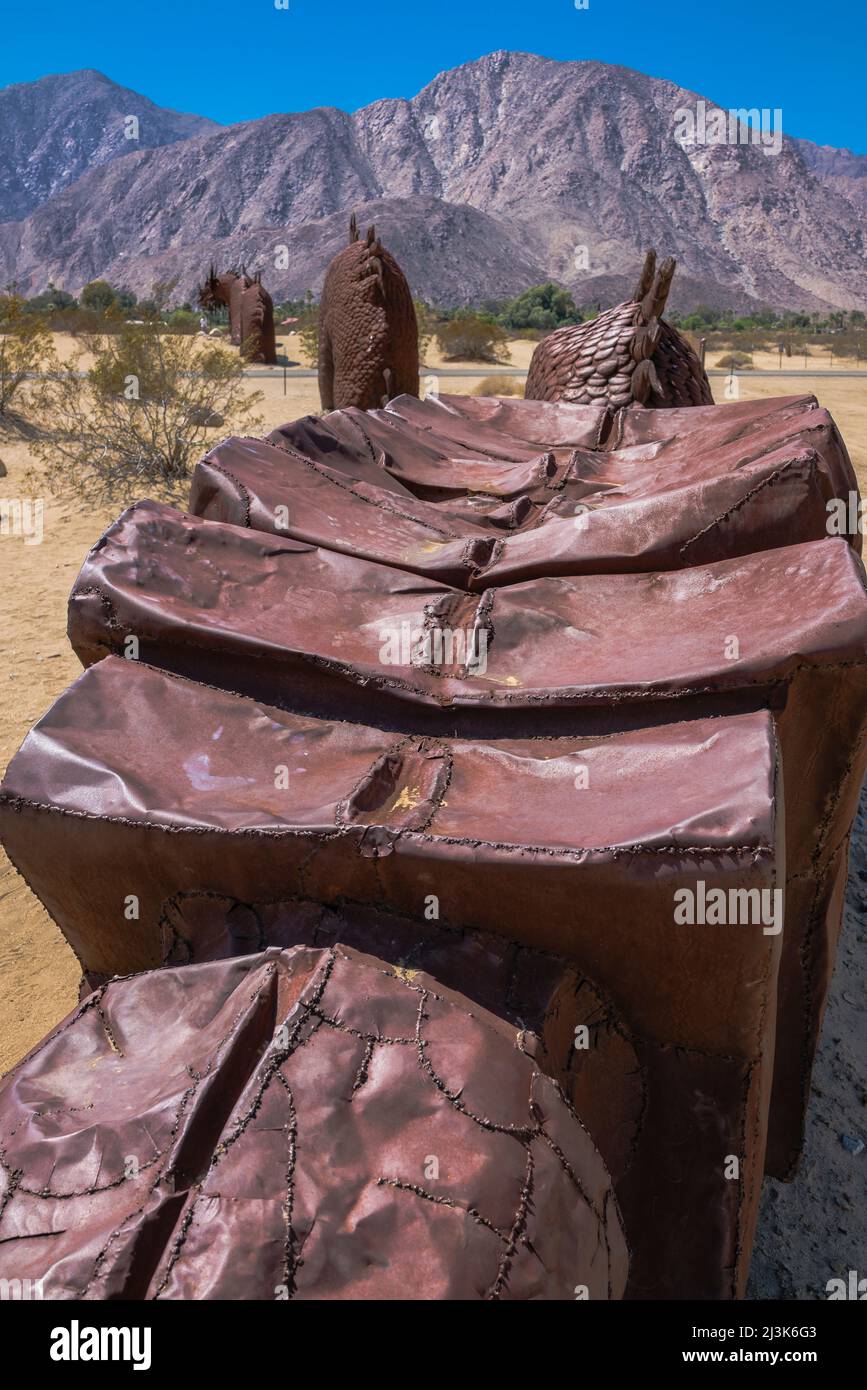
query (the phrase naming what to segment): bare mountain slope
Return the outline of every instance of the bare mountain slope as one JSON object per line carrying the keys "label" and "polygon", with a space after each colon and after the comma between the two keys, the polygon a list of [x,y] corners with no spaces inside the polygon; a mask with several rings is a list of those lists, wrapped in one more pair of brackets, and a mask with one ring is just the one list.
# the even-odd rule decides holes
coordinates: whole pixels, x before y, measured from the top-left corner
{"label": "bare mountain slope", "polygon": [[[0,91],[0,221],[23,217],[90,170],[143,147],[163,146],[218,127],[206,118],[161,109],[145,97],[121,87],[93,69],[66,74],[51,75],[31,83],[12,85]],[[138,140],[127,138],[126,117],[138,117]]]}
{"label": "bare mountain slope", "polygon": [[863,214],[867,215],[867,155],[857,155],[847,149],[838,149],[828,146],[819,146],[805,140],[797,140],[797,144],[807,167],[830,189],[848,198]]}
{"label": "bare mountain slope", "polygon": [[23,220],[0,226],[0,273],[38,291],[50,277],[73,291],[98,274],[141,290],[171,273],[189,294],[207,259],[259,266],[277,297],[318,286],[352,208],[377,217],[384,240],[404,262],[416,292],[442,304],[501,297],[549,276],[569,285],[581,304],[607,298],[634,279],[642,248],[652,245],[680,260],[675,307],[703,299],[713,304],[867,308],[867,234],[861,208],[834,185],[833,162],[788,137],[776,158],[751,145],[684,148],[675,137],[677,110],[696,105],[696,94],[635,72],[594,62],[565,63],[525,54],[497,53],[441,75],[411,101],[384,99],[351,115],[328,108],[218,128],[179,143],[134,153],[87,173]]}

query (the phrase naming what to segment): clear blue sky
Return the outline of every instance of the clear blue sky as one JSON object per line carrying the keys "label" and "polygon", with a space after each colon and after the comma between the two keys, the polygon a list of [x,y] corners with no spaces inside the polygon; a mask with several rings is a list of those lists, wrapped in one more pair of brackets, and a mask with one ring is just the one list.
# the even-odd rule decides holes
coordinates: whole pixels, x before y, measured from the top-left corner
{"label": "clear blue sky", "polygon": [[516,49],[564,59],[598,59],[669,79],[726,106],[781,107],[785,132],[867,153],[867,24],[863,4],[850,0],[774,0],[731,0],[660,4],[647,0],[590,0],[588,10],[576,11],[574,0],[289,0],[288,10],[276,10],[274,0],[139,0],[32,0],[3,7],[0,86],[84,67],[95,68],[162,105],[206,115],[226,123],[325,104],[352,110],[380,97],[412,96],[440,71],[498,49]]}

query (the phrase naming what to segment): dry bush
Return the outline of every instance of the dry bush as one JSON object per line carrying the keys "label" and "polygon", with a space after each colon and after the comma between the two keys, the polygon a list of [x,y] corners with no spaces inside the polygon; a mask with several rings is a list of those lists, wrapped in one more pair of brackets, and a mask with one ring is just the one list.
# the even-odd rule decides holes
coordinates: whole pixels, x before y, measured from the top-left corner
{"label": "dry bush", "polygon": [[81,337],[88,334],[99,334],[120,333],[125,320],[118,314],[108,314],[92,309],[77,307],[70,307],[48,312],[48,325],[53,332],[69,334],[74,337]]}
{"label": "dry bush", "polygon": [[487,376],[474,388],[472,394],[478,396],[522,397],[524,393],[523,385],[512,377]]}
{"label": "dry bush", "polygon": [[747,353],[735,351],[721,356],[716,364],[718,368],[724,368],[744,370],[752,368],[754,365],[752,355]]}
{"label": "dry bush", "polygon": [[171,312],[165,321],[163,326],[165,330],[171,333],[198,334],[200,330],[200,321],[201,315],[192,311],[182,309],[178,309]]}
{"label": "dry bush", "polygon": [[[18,295],[5,295],[0,298],[0,417],[5,421],[19,421],[22,417],[22,389],[32,375],[55,370],[57,363],[51,332],[42,316],[24,311],[24,300]],[[26,396],[29,414],[40,410],[40,388],[30,383]]]}
{"label": "dry bush", "polygon": [[751,330],[733,331],[729,330],[724,332],[712,332],[705,334],[708,352],[712,353],[725,350],[750,354],[756,351],[775,350],[777,340],[769,338],[759,330]]}
{"label": "dry bush", "polygon": [[436,335],[439,348],[445,360],[465,360],[497,363],[509,361],[508,336],[503,327],[473,315],[465,315],[440,324]]}
{"label": "dry bush", "polygon": [[[829,335],[827,341],[823,343],[824,350],[835,359],[842,358],[851,358],[859,361],[864,359],[867,354],[867,332],[861,330]],[[802,348],[795,347],[795,354],[804,352]]]}
{"label": "dry bush", "polygon": [[83,344],[94,360],[90,370],[82,370],[82,351],[47,383],[44,410],[45,437],[34,447],[47,466],[49,481],[61,486],[71,483],[87,494],[107,498],[128,492],[142,482],[166,496],[180,496],[193,465],[204,448],[210,427],[218,423],[242,434],[262,423],[253,412],[263,393],[245,393],[243,361],[219,342],[160,331],[156,324],[126,324],[115,334],[87,335]]}
{"label": "dry bush", "polygon": [[303,358],[309,367],[314,367],[318,365],[320,328],[319,305],[314,299],[312,291],[308,290],[305,297],[304,308],[300,317],[297,331],[300,339],[300,351]]}
{"label": "dry bush", "polygon": [[419,359],[421,365],[425,364],[428,351],[434,336],[434,320],[430,309],[426,302],[415,298],[414,304],[418,329]]}

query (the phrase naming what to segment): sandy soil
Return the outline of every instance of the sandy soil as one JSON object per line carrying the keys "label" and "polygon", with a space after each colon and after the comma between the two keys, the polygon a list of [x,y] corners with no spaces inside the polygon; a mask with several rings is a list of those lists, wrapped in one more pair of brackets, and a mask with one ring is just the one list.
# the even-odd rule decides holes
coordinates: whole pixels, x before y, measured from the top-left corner
{"label": "sandy soil", "polygon": [[[815,374],[844,370],[867,370],[867,359],[835,354],[832,347],[825,343],[815,342],[807,346],[807,353],[794,351],[790,359],[776,351],[756,350],[749,354],[752,358],[752,370],[773,371],[808,371]],[[718,369],[721,359],[733,352],[731,348],[708,350],[705,366],[709,369]]]}
{"label": "sandy soil", "polygon": [[867,1082],[864,1064],[867,1057],[867,833],[867,789],[865,785],[853,841],[844,923],[813,1081],[805,1151],[799,1173],[792,1184],[766,1178],[747,1296],[754,1298],[825,1299],[828,1280],[855,1271],[867,1276],[867,1150],[855,1156],[842,1144],[843,1135],[867,1145]]}
{"label": "sandy soil", "polygon": [[[863,1080],[863,1062],[867,1052],[867,972],[864,961],[867,902],[867,801],[865,797],[850,883],[846,922],[816,1076],[806,1161],[794,1184],[767,1183],[751,1283],[752,1297],[824,1298],[825,1282],[836,1272],[860,1268],[867,1275],[867,1204],[864,1200],[867,1153],[853,1157],[839,1142],[842,1133],[867,1141],[867,1085]],[[0,762],[4,769],[29,728],[80,670],[65,638],[67,595],[87,551],[120,507],[98,508],[75,497],[56,497],[37,486],[42,470],[22,437],[0,430],[0,456],[8,475],[0,478],[0,497],[44,496],[44,542],[33,546],[12,538],[0,539]],[[0,1073],[6,1071],[76,1004],[79,976],[78,966],[59,931],[0,851]],[[737,378],[741,398],[812,392],[833,412],[853,456],[863,492],[867,493],[867,380],[821,379],[821,374],[750,379],[748,371]],[[289,379],[285,385],[280,377],[250,383],[267,397],[260,408],[266,429],[320,408],[314,378]],[[433,349],[426,365],[441,372],[440,389],[468,395],[490,370],[480,364],[477,376],[448,379],[446,367]],[[522,341],[510,345],[515,371],[526,370],[534,345]],[[289,360],[300,361],[296,339],[283,343]],[[720,378],[713,380],[717,399],[725,399]],[[72,347],[69,340],[57,343],[64,357]]]}

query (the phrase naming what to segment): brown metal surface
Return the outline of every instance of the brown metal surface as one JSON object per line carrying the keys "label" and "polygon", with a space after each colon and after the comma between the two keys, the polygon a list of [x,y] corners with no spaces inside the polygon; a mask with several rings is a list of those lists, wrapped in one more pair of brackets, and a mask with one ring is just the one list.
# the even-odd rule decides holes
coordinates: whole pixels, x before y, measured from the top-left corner
{"label": "brown metal surface", "polygon": [[[375,729],[302,718],[130,662],[109,658],[90,669],[37,725],[10,767],[0,807],[6,849],[58,921],[88,971],[103,975],[308,941],[343,940],[403,967],[420,968],[516,1023],[515,1005],[536,981],[536,999],[519,1020],[544,1042],[542,1066],[566,1087],[616,1181],[634,1254],[632,1296],[732,1296],[743,1289],[762,1174],[772,1065],[779,939],[760,924],[689,926],[675,922],[676,890],[775,890],[781,851],[775,801],[776,753],[772,720],[764,713],[643,729],[604,738],[468,742],[395,738]],[[496,936],[522,947],[506,976]],[[742,1178],[734,1183],[723,1173],[727,1154],[738,1155]],[[575,1028],[593,1028],[590,1050],[575,1050]],[[494,934],[483,947],[469,932]]]}
{"label": "brown metal surface", "polygon": [[[857,485],[848,455],[830,416],[810,396],[676,411],[631,409],[608,421],[605,446],[598,446],[605,418],[600,411],[538,402],[506,402],[444,396],[435,401],[395,401],[374,420],[357,412],[336,412],[322,420],[303,420],[269,436],[269,441],[229,438],[212,450],[197,466],[189,499],[192,514],[309,542],[475,591],[543,576],[677,569],[828,536],[830,499],[847,500]],[[860,552],[861,536],[857,531],[850,542]]]}
{"label": "brown metal surface", "polygon": [[[777,710],[784,769],[799,795],[787,798],[787,918],[777,1053],[778,1101],[774,1108],[769,1163],[775,1174],[789,1173],[800,1150],[809,1079],[840,922],[840,879],[845,873],[847,838],[867,760],[867,598],[862,563],[841,537],[675,572],[542,579],[472,595],[349,556],[193,518],[153,503],[126,512],[87,560],[70,602],[70,640],[86,665],[135,638],[144,661],[296,710],[375,723],[410,733],[495,737],[600,731],[763,706]],[[406,647],[404,633],[429,633],[429,646]],[[465,656],[484,649],[484,669],[469,667]]]}
{"label": "brown metal surface", "polygon": [[[122,986],[185,976],[247,953],[344,943],[367,951],[404,982],[419,968],[498,1018],[569,1097],[612,1174],[633,1252],[629,1297],[738,1297],[745,1285],[762,1170],[790,1176],[799,1155],[812,1066],[839,929],[850,829],[867,758],[867,594],[859,537],[828,539],[829,503],[857,496],[851,465],[831,419],[810,397],[664,410],[449,397],[423,402],[404,395],[381,410],[344,409],[284,426],[265,441],[227,439],[196,470],[190,516],[151,501],[130,508],[90,552],[70,598],[69,636],[87,671],[30,732],[0,791],[0,829],[7,852],[62,927],[94,984],[115,972],[171,967]],[[678,890],[776,893],[786,886],[783,933],[763,921],[686,925],[673,913]],[[253,1238],[233,1217],[198,1230],[200,1207],[189,1215],[203,1254],[190,1279],[221,1285],[234,1242]],[[446,1255],[429,1260],[420,1296],[451,1298],[462,1277]],[[534,1295],[559,1297],[559,1268],[546,1264]],[[161,1232],[175,1228],[176,1208],[156,1207],[149,1230]],[[269,955],[244,969],[285,968]],[[594,1042],[587,1052],[574,1042],[585,1025]]]}
{"label": "brown metal surface", "polygon": [[372,226],[360,239],[353,214],[349,243],[331,262],[325,276],[319,308],[318,371],[320,397],[323,409],[350,407],[365,409],[377,407],[405,392],[419,394],[419,336],[412,291],[397,261],[383,246]]}
{"label": "brown metal surface", "polygon": [[149,973],[111,984],[90,997],[0,1084],[3,1221],[0,1276],[42,1281],[42,1297],[57,1299],[570,1299],[582,1284],[594,1300],[621,1297],[628,1267],[626,1247],[608,1173],[588,1136],[553,1084],[519,1048],[514,1029],[420,973],[411,979],[343,946],[270,952],[237,960]]}
{"label": "brown metal surface", "polygon": [[599,314],[592,320],[559,328],[542,339],[532,357],[526,387],[527,399],[608,404],[618,409],[635,403],[667,407],[697,407],[714,403],[705,369],[687,340],[661,318],[677,263],[670,257],[657,268],[656,251],[649,251],[632,298]]}

